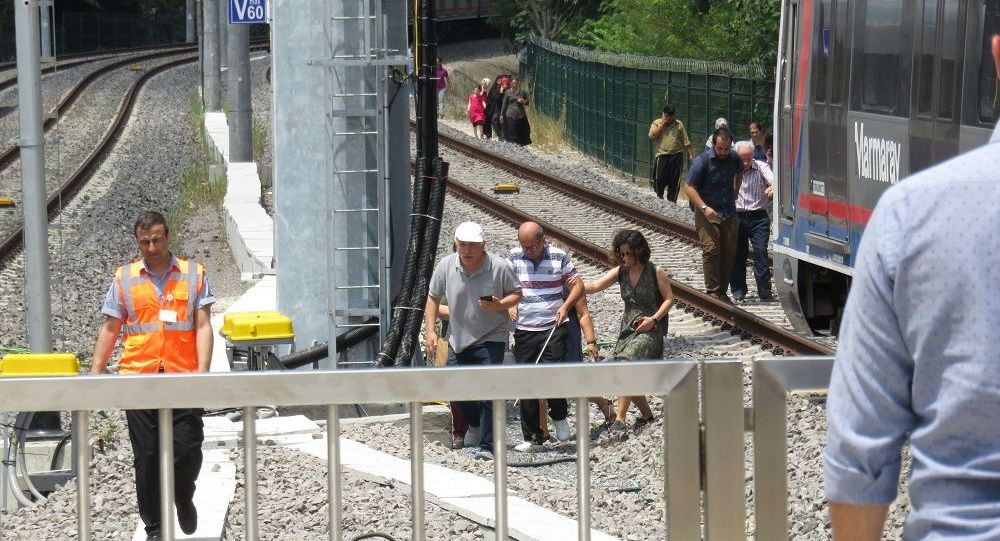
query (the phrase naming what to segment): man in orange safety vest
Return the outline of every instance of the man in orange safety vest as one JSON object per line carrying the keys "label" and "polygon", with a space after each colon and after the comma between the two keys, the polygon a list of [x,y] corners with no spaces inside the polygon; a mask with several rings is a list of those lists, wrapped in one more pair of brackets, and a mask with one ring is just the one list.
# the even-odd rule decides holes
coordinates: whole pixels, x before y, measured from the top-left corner
{"label": "man in orange safety vest", "polygon": [[[146,211],[139,216],[134,226],[134,232],[142,258],[118,268],[106,295],[102,313],[107,316],[96,341],[91,374],[104,373],[120,332],[124,332],[123,349],[118,365],[121,374],[144,374],[170,372],[208,372],[213,340],[209,309],[215,298],[202,265],[172,256],[168,248],[169,232],[165,217],[156,211]],[[126,414],[130,439],[135,457],[136,490],[140,517],[144,521],[148,541],[159,541],[161,526],[159,469],[158,410],[127,410]],[[202,464],[201,447],[204,437],[201,409],[174,409],[173,413],[175,473],[175,501],[179,525],[186,535],[197,530],[197,512],[193,502],[196,481]]]}

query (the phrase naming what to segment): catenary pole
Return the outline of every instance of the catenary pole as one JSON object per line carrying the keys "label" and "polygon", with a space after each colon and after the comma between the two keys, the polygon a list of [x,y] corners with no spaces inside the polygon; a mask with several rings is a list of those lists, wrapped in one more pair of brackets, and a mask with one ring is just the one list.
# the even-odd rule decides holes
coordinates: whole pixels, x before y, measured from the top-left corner
{"label": "catenary pole", "polygon": [[228,45],[229,17],[229,3],[233,0],[215,0],[218,5],[218,18],[220,57],[220,66],[224,69],[229,66]]}
{"label": "catenary pole", "polygon": [[195,28],[195,19],[194,15],[195,7],[195,0],[186,0],[185,21],[185,41],[188,43],[192,43],[196,41]]}
{"label": "catenary pole", "polygon": [[227,117],[229,129],[230,159],[233,162],[252,162],[252,116],[249,43],[249,24],[233,24],[228,31],[228,98],[229,109]]}
{"label": "catenary pole", "polygon": [[32,352],[40,353],[50,352],[52,348],[51,307],[45,177],[44,142],[42,126],[42,112],[39,17],[38,0],[14,0],[17,61],[17,81],[20,134],[19,145],[20,149],[23,205],[25,270],[29,346]]}
{"label": "catenary pole", "polygon": [[219,20],[218,0],[202,0],[203,8],[204,67],[204,96],[205,110],[211,112],[219,111],[221,107],[221,93],[219,39]]}

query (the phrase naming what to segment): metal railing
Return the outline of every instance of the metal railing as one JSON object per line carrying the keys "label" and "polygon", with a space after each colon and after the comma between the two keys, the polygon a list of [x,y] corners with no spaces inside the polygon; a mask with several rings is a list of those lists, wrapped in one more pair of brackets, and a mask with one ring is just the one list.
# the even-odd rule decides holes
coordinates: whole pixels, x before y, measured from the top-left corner
{"label": "metal railing", "polygon": [[[758,360],[753,365],[754,443],[754,495],[771,495],[771,497],[756,497],[755,505],[757,539],[784,539],[788,537],[788,512],[787,507],[788,481],[787,458],[787,398],[790,393],[799,392],[822,393],[828,389],[833,367],[833,358],[786,358]],[[772,495],[787,495],[782,498],[776,498]]]}
{"label": "metal railing", "polygon": [[[115,409],[159,409],[159,441],[173,442],[172,408],[206,408],[243,407],[245,419],[255,420],[254,406],[264,404],[282,406],[327,405],[329,539],[342,539],[342,498],[338,404],[406,402],[410,404],[412,540],[424,540],[424,508],[422,402],[432,400],[494,400],[493,419],[495,426],[506,426],[506,399],[563,396],[576,398],[578,427],[589,427],[588,396],[625,395],[656,395],[664,398],[663,426],[665,519],[668,539],[701,539],[701,519],[699,421],[697,361],[670,361],[530,366],[463,367],[275,373],[179,374],[0,379],[0,411],[72,411],[75,440],[88,441],[88,411]],[[244,422],[243,437],[245,469],[245,533],[248,540],[258,539],[255,422]],[[579,540],[590,540],[589,430],[577,429]],[[89,483],[90,446],[82,445],[74,460],[78,475],[78,540],[92,540]],[[173,540],[173,445],[160,445],[162,538]],[[498,451],[495,458],[495,538],[508,539],[506,455]],[[495,430],[494,449],[506,449],[505,430]]]}
{"label": "metal railing", "polygon": [[[493,400],[493,425],[506,426],[505,399],[558,396],[575,397],[577,427],[589,427],[588,396],[655,395],[663,398],[664,514],[667,540],[746,540],[746,514],[733,511],[745,507],[744,433],[753,432],[753,465],[755,538],[768,541],[788,537],[788,500],[774,495],[788,494],[786,403],[789,392],[823,393],[829,385],[833,358],[790,358],[760,359],[753,362],[752,409],[744,409],[744,360],[725,359],[527,366],[462,367],[274,373],[186,374],[52,378],[0,379],[0,411],[72,411],[74,439],[87,442],[88,411],[114,409],[160,409],[160,441],[173,441],[171,409],[242,407],[244,419],[255,419],[254,406],[264,404],[282,406],[327,404],[327,424],[329,539],[342,540],[342,501],[339,404],[408,402],[410,413],[412,540],[424,540],[423,427],[420,402],[435,400]],[[244,423],[245,529],[247,540],[258,539],[255,423]],[[589,430],[577,429],[578,539],[590,540],[590,459]],[[173,539],[173,446],[160,446],[163,539]],[[496,540],[508,538],[506,454],[498,451],[495,456],[494,483]],[[90,500],[88,490],[78,490],[78,539],[91,540]],[[81,446],[75,458],[79,487],[89,487],[89,446]],[[505,430],[494,430],[494,449],[506,449]]]}

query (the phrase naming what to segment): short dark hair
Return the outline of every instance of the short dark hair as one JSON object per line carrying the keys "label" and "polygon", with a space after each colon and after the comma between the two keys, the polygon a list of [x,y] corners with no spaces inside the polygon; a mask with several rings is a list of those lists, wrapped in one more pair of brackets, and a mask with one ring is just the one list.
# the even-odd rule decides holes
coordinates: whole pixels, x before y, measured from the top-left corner
{"label": "short dark hair", "polygon": [[732,142],[733,137],[729,129],[723,127],[715,130],[712,136],[712,145],[714,146],[719,138]]}
{"label": "short dark hair", "polygon": [[643,264],[648,263],[651,255],[650,249],[647,241],[640,231],[632,229],[623,229],[617,231],[612,242],[612,249],[609,254],[609,258],[613,265],[620,265],[623,261],[620,252],[621,245],[627,245],[630,249],[633,256]]}
{"label": "short dark hair", "polygon": [[674,116],[675,114],[675,107],[669,104],[665,104],[663,108],[662,112],[669,115]]}
{"label": "short dark hair", "polygon": [[764,133],[763,140],[763,145],[765,149],[773,149],[773,136],[772,132],[768,131],[769,132]]}
{"label": "short dark hair", "polygon": [[146,230],[148,231],[157,225],[162,225],[166,233],[169,235],[169,229],[165,216],[159,212],[155,211],[145,211],[139,215],[135,222],[133,230],[134,234],[138,234],[139,229]]}
{"label": "short dark hair", "polygon": [[760,122],[756,121],[751,121],[748,126],[748,129],[753,127],[756,126],[756,127],[759,131],[763,132],[763,126]]}

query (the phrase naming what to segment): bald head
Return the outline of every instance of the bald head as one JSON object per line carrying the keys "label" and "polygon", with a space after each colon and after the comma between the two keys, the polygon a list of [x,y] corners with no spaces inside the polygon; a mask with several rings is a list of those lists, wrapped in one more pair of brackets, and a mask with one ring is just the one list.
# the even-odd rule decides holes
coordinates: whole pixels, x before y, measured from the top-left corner
{"label": "bald head", "polygon": [[544,233],[542,228],[537,223],[528,221],[530,222],[524,222],[518,229],[518,239],[522,244],[526,241],[530,242],[539,240],[544,238]]}

